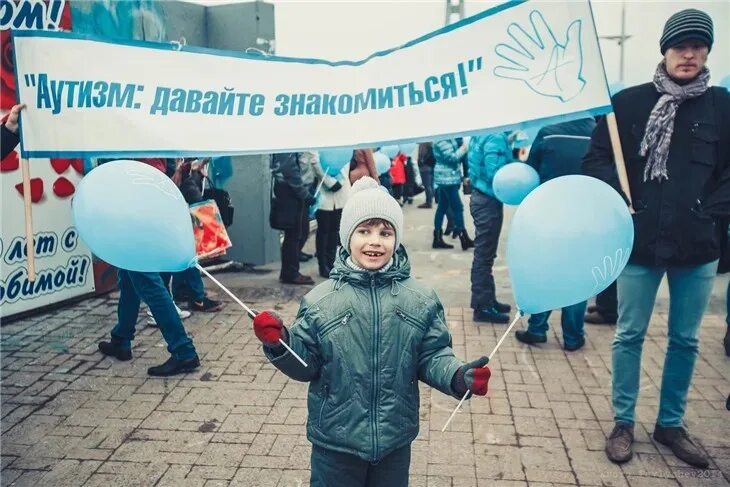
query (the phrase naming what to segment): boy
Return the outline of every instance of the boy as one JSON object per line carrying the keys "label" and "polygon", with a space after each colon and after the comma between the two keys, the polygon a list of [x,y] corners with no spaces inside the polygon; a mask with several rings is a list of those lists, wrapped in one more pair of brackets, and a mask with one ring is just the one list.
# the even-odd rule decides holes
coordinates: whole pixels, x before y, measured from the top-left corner
{"label": "boy", "polygon": [[[313,445],[311,461],[311,486],[407,486],[411,443],[418,435],[419,379],[444,393],[460,398],[468,391],[485,396],[490,375],[486,356],[466,365],[454,356],[442,306],[436,294],[409,277],[410,265],[404,248],[400,244],[404,218],[400,205],[371,178],[363,177],[352,186],[350,198],[343,209],[340,231],[341,246],[330,278],[304,297],[295,324],[288,330],[274,313],[265,310],[254,318],[254,333],[264,344],[265,354],[277,368],[295,380],[309,381],[307,435]],[[305,368],[277,342],[281,338],[308,363]]]}

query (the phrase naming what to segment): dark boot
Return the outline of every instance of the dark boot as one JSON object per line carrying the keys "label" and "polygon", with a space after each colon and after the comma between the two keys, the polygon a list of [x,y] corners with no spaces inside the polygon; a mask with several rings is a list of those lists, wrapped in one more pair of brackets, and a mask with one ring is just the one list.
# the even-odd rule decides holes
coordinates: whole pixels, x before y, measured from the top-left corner
{"label": "dark boot", "polygon": [[171,357],[163,364],[148,369],[148,375],[163,377],[192,372],[200,366],[199,358],[196,356],[191,359],[185,360],[178,360],[172,357]]}
{"label": "dark boot", "polygon": [[501,313],[508,313],[511,311],[511,307],[509,304],[501,303],[495,300],[494,308]]}
{"label": "dark boot", "polygon": [[662,427],[656,424],[653,436],[654,440],[670,448],[676,457],[693,466],[703,469],[707,468],[709,464],[707,457],[702,450],[701,450],[693,443],[685,429],[681,427]]}
{"label": "dark boot", "polygon": [[526,344],[531,345],[539,343],[547,343],[547,337],[534,334],[526,330],[520,330],[515,333],[515,336],[517,339],[519,341]]}
{"label": "dark boot", "polygon": [[478,322],[487,322],[491,323],[504,324],[509,323],[510,319],[508,315],[501,313],[494,307],[479,309],[474,310],[473,315],[473,321]]}
{"label": "dark boot", "polygon": [[434,230],[432,248],[437,249],[450,249],[454,248],[454,246],[446,243],[443,239],[443,235],[442,231],[437,229],[438,230]]}
{"label": "dark boot", "polygon": [[601,313],[601,312],[597,310],[595,311],[585,313],[584,322],[591,324],[616,324],[616,316],[608,316]]}
{"label": "dark boot", "polygon": [[582,337],[574,344],[569,345],[565,343],[564,344],[564,350],[569,351],[574,351],[578,350],[584,346],[585,344],[585,339],[586,338]]}
{"label": "dark boot", "polygon": [[113,340],[109,342],[103,341],[98,344],[98,348],[101,353],[107,356],[113,357],[121,361],[127,361],[131,360],[132,356],[131,349],[122,348],[121,346]]}
{"label": "dark boot", "polygon": [[726,356],[730,357],[730,327],[729,325],[724,338],[724,347]]}
{"label": "dark boot", "polygon": [[458,235],[461,243],[462,250],[467,250],[474,247],[474,243],[472,239],[471,240],[466,230],[462,230]]}
{"label": "dark boot", "polygon": [[428,209],[432,208],[432,204],[427,202],[425,203],[423,203],[417,206],[417,208],[424,209]]}
{"label": "dark boot", "polygon": [[311,277],[306,275],[299,274],[293,278],[289,279],[285,279],[280,277],[279,281],[284,284],[305,285],[313,285],[314,281]]}
{"label": "dark boot", "polygon": [[615,463],[623,463],[629,461],[633,455],[632,446],[634,439],[634,430],[633,426],[625,423],[617,423],[607,439],[605,450],[608,459]]}

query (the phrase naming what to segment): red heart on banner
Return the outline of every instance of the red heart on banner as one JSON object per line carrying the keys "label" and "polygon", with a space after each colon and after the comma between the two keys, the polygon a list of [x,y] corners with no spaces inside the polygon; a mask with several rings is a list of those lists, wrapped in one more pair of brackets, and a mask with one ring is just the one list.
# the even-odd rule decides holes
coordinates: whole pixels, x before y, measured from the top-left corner
{"label": "red heart on banner", "polygon": [[57,174],[62,174],[68,169],[72,162],[72,159],[52,158],[50,161],[51,165]]}
{"label": "red heart on banner", "polygon": [[56,179],[53,185],[53,191],[56,196],[63,198],[70,196],[75,192],[75,188],[72,182],[63,176]]}
{"label": "red heart on banner", "polygon": [[5,158],[0,161],[0,172],[10,172],[19,169],[19,159],[18,155],[16,151],[11,151]]}
{"label": "red heart on banner", "polygon": [[84,163],[83,159],[71,159],[71,164],[78,174],[83,175],[84,173]]}
{"label": "red heart on banner", "polygon": [[[42,198],[43,194],[43,180],[39,178],[33,178],[30,180],[31,194],[31,201],[36,204]],[[24,195],[22,182],[15,185],[16,190],[22,195]]]}

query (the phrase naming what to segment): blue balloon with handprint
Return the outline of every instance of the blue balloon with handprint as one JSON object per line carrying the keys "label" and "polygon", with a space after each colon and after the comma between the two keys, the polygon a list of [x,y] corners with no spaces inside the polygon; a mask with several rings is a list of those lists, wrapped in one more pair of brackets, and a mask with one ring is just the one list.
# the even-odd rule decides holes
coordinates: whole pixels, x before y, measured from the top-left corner
{"label": "blue balloon with handprint", "polygon": [[72,202],[73,220],[81,238],[99,258],[119,268],[141,272],[176,272],[184,270],[195,264],[195,244],[189,208],[178,187],[161,171],[139,161],[127,160],[117,160],[99,166],[88,173],[77,186]]}
{"label": "blue balloon with handprint", "polygon": [[543,312],[579,303],[603,291],[617,278],[627,263],[633,246],[634,230],[632,219],[627,206],[619,194],[607,184],[595,178],[579,175],[558,177],[543,184],[529,194],[518,208],[512,220],[507,245],[507,261],[516,304],[519,310],[528,314]]}
{"label": "blue balloon with handprint", "polygon": [[319,158],[320,164],[324,172],[331,176],[336,176],[344,167],[350,163],[353,155],[353,149],[327,149],[319,151]]}
{"label": "blue balloon with handprint", "polygon": [[494,74],[498,77],[522,81],[531,89],[540,95],[557,98],[564,102],[571,100],[582,91],[586,83],[582,76],[583,64],[583,57],[581,35],[583,22],[579,19],[570,23],[566,30],[564,41],[560,42],[540,11],[532,10],[529,16],[531,27],[527,29],[513,21],[507,28],[507,34],[511,39],[510,43],[500,43],[495,48],[495,53],[508,64],[494,67]]}

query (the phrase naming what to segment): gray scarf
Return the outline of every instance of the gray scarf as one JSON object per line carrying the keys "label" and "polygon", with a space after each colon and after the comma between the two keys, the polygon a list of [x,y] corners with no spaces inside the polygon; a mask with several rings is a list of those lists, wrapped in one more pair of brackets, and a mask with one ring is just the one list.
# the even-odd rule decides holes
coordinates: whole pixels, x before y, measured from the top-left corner
{"label": "gray scarf", "polygon": [[707,90],[710,77],[709,69],[705,67],[694,80],[684,85],[679,85],[670,78],[662,61],[657,67],[653,81],[655,87],[661,96],[655,105],[648,119],[643,139],[640,146],[640,155],[648,156],[644,172],[644,181],[658,179],[668,179],[667,162],[670,143],[674,128],[674,122],[677,110],[680,104],[687,100],[701,95]]}

